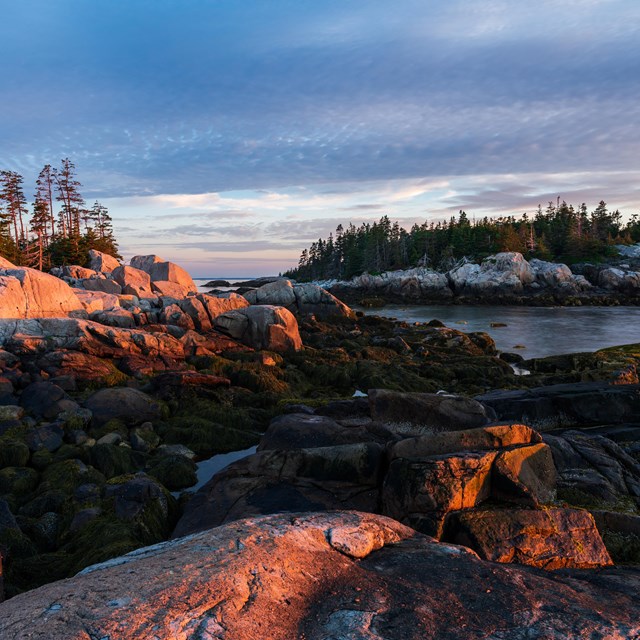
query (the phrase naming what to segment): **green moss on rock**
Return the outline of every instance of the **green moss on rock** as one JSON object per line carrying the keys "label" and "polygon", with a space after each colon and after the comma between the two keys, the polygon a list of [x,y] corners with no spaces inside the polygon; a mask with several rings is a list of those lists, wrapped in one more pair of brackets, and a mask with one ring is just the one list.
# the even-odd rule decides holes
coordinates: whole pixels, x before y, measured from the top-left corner
{"label": "green moss on rock", "polygon": [[0,440],[0,469],[7,467],[21,467],[26,466],[30,456],[30,452],[28,446],[23,442],[17,439],[9,437],[2,437]]}

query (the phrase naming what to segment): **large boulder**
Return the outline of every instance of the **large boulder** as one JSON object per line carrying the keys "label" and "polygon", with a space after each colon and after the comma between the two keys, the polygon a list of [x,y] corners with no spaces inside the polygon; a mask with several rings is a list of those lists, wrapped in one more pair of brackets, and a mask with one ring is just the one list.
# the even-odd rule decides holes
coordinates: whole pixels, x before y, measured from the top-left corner
{"label": "large boulder", "polygon": [[320,318],[332,316],[355,317],[351,309],[326,290],[312,283],[294,284],[288,279],[280,279],[264,285],[259,288],[246,292],[244,296],[250,304],[283,306],[294,313],[305,314],[312,314]]}
{"label": "large boulder", "polygon": [[640,507],[640,462],[626,452],[620,445],[608,438],[598,434],[574,430],[544,435],[544,440],[551,449],[558,474],[558,497],[573,505],[590,508],[627,509],[631,506]]}
{"label": "large boulder", "polygon": [[149,276],[145,271],[129,266],[119,266],[112,272],[114,280],[122,287],[122,293],[126,295],[133,295],[139,298],[147,297],[153,295],[151,287],[151,281]]}
{"label": "large boulder", "polygon": [[246,345],[256,349],[265,349],[278,352],[295,351],[302,349],[302,344],[296,319],[287,309],[269,305],[262,306],[251,306],[227,312],[217,317],[214,322],[215,329]]}
{"label": "large boulder", "polygon": [[62,268],[62,277],[66,279],[73,279],[75,280],[89,278],[97,276],[97,272],[95,270],[87,268],[77,265],[64,265]]}
{"label": "large boulder", "polygon": [[77,285],[88,291],[100,292],[117,296],[123,293],[121,285],[113,279],[104,277],[99,278],[91,278],[78,281]]}
{"label": "large boulder", "polygon": [[161,297],[170,297],[178,300],[186,297],[190,290],[179,283],[167,281],[152,281],[151,285],[153,293]]}
{"label": "large boulder", "polygon": [[637,292],[640,287],[640,273],[628,269],[609,267],[599,271],[597,282],[599,286],[606,289],[623,292]]}
{"label": "large boulder", "polygon": [[112,272],[115,269],[120,266],[120,262],[112,256],[103,252],[98,251],[92,248],[89,252],[89,268],[99,272],[108,273]]}
{"label": "large boulder", "polygon": [[141,424],[148,421],[152,422],[163,417],[164,413],[163,404],[154,398],[136,389],[124,387],[102,389],[89,396],[85,402],[85,407],[92,412],[92,420],[95,425],[101,425],[112,419],[119,419],[129,425]]}
{"label": "large boulder", "polygon": [[528,262],[533,272],[536,282],[544,286],[553,287],[557,287],[563,284],[572,282],[573,274],[567,265],[560,263],[552,263],[533,258]]}
{"label": "large boulder", "polygon": [[482,451],[507,448],[522,445],[536,444],[541,442],[541,435],[524,425],[516,424],[497,425],[458,431],[441,432],[420,436],[402,439],[390,448],[389,455],[391,459],[400,458],[414,458],[448,454],[463,451]]}
{"label": "large boulder", "polygon": [[518,293],[522,291],[524,286],[533,282],[535,278],[535,273],[529,264],[519,252],[503,252],[488,257],[479,265],[467,263],[453,269],[447,273],[447,277],[452,287],[456,293],[468,293],[474,295],[479,295],[501,293]]}
{"label": "large boulder", "polygon": [[[593,568],[611,565],[612,561],[598,532],[594,519],[586,510],[551,508],[543,510],[517,509],[488,509],[464,511],[453,514],[448,518],[443,540],[466,546],[477,552],[481,558],[494,562],[509,563],[514,562],[547,569],[572,568]],[[449,527],[453,533],[448,533]]]}
{"label": "large boulder", "polygon": [[382,389],[370,389],[368,395],[372,419],[385,423],[394,425],[394,430],[410,435],[419,435],[424,432],[462,430],[484,426],[489,422],[490,412],[478,401],[461,396],[453,395],[410,392],[405,393]]}
{"label": "large boulder", "polygon": [[249,302],[242,296],[232,293],[227,297],[218,297],[204,293],[200,293],[196,297],[203,305],[212,323],[214,322],[217,317],[229,311],[243,308],[249,306]]}
{"label": "large boulder", "polygon": [[0,268],[0,318],[30,318],[63,317],[75,312],[84,310],[82,304],[73,291],[65,282],[56,277],[31,268],[22,267],[18,268]]}
{"label": "large boulder", "polygon": [[101,311],[114,308],[115,307],[119,307],[119,300],[117,295],[95,291],[87,291],[83,289],[74,288],[74,292],[82,304],[86,312],[90,314],[96,311]]}
{"label": "large boulder", "polygon": [[77,403],[70,398],[61,387],[47,381],[35,382],[27,386],[23,391],[21,397],[21,406],[29,413],[42,418],[48,419],[52,419],[62,412],[74,410],[78,408]]}
{"label": "large boulder", "polygon": [[639,609],[640,576],[637,571],[609,567],[597,572],[571,569],[551,576],[529,567],[486,563],[469,550],[449,544],[439,544],[387,518],[368,514],[337,512],[252,518],[185,538],[159,544],[86,569],[75,577],[23,593],[0,605],[0,635],[7,640],[32,637],[53,640],[78,640],[89,637],[128,640],[144,638],[232,638],[236,640],[275,640],[336,638],[405,640],[470,638],[631,638],[640,634]]}
{"label": "large boulder", "polygon": [[186,296],[189,293],[197,293],[197,287],[188,272],[178,265],[170,261],[166,261],[155,255],[148,255],[144,256],[134,256],[130,263],[132,267],[145,271],[149,275],[152,282],[172,282],[178,284]]}
{"label": "large boulder", "polygon": [[422,459],[412,459],[398,458],[392,461],[386,474],[382,491],[382,512],[421,531],[437,537],[441,535],[445,515],[452,511],[472,508],[487,500],[491,494],[492,466],[497,455],[496,450],[482,452],[463,452],[441,456],[434,456]]}

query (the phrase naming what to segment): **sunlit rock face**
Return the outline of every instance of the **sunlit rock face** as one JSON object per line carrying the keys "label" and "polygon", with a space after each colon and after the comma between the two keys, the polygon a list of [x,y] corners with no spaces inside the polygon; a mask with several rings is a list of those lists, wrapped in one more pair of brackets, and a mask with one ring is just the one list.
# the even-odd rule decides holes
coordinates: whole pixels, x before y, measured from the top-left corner
{"label": "sunlit rock face", "polygon": [[31,268],[9,266],[0,268],[0,318],[13,319],[56,317],[68,316],[71,312],[84,311],[84,307],[71,288],[63,281],[53,276]]}
{"label": "sunlit rock face", "polygon": [[92,249],[89,252],[89,268],[99,272],[107,273],[111,272],[120,265],[119,261],[111,255]]}
{"label": "sunlit rock face", "polygon": [[355,512],[334,512],[252,518],[166,543],[156,545],[90,568],[75,577],[22,594],[0,605],[0,636],[6,640],[40,637],[56,640],[169,638],[196,639],[271,640],[347,638],[402,640],[478,638],[630,638],[640,633],[639,605],[640,573],[611,568],[597,572],[576,570],[550,575],[526,567],[488,563],[463,547],[439,543],[388,518]]}
{"label": "sunlit rock face", "polygon": [[302,348],[302,341],[300,337],[297,321],[291,312],[284,308],[271,305],[256,305],[230,311],[220,315],[215,319],[214,324],[215,329],[246,345],[256,349],[265,349],[279,352],[296,351]]}
{"label": "sunlit rock face", "polygon": [[175,285],[172,289],[181,293],[180,297],[184,297],[190,293],[197,293],[197,288],[188,272],[178,265],[172,262],[164,260],[156,255],[145,255],[143,256],[135,256],[130,260],[131,267],[144,271],[148,274],[152,283],[155,282],[162,283],[155,288],[167,290],[168,285],[165,283],[172,283]]}

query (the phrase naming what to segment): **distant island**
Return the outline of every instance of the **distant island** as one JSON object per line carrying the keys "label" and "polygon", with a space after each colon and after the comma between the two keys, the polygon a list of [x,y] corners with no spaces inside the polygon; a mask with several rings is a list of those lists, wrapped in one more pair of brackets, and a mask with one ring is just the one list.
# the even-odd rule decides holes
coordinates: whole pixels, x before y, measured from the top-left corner
{"label": "distant island", "polygon": [[352,224],[345,228],[341,225],[326,239],[320,239],[302,251],[298,266],[285,272],[285,276],[301,281],[336,279],[346,280],[366,272],[373,275],[389,271],[423,267],[443,272],[450,270],[461,258],[477,261],[500,252],[515,252],[523,254],[526,259],[533,258],[570,264],[589,261],[601,262],[617,255],[614,245],[640,242],[640,221],[635,213],[625,224],[620,210],[609,211],[603,200],[590,213],[585,203],[577,207],[558,201],[549,203],[546,209],[539,207],[533,216],[487,218],[472,221],[464,211],[444,222],[425,221],[422,225],[416,224],[408,231],[385,215],[378,222],[364,223],[357,227]]}

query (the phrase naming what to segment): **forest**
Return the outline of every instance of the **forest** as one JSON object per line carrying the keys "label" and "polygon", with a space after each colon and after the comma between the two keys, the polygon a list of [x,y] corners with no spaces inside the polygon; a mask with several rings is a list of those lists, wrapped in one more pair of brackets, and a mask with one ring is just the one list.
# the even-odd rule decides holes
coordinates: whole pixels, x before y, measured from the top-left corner
{"label": "forest", "polygon": [[558,199],[543,209],[540,205],[532,218],[528,215],[470,220],[464,211],[446,221],[426,221],[420,225],[416,224],[408,231],[385,215],[377,222],[360,224],[359,228],[352,224],[345,228],[341,225],[326,239],[320,239],[302,252],[298,266],[286,272],[285,276],[301,281],[324,279],[347,279],[365,272],[375,274],[390,270],[403,269],[421,266],[445,272],[463,257],[476,261],[501,251],[521,252],[527,258],[536,258],[573,264],[587,261],[600,262],[616,254],[614,244],[629,244],[640,241],[640,220],[635,213],[625,224],[619,210],[609,211],[605,202],[601,201],[591,212],[584,203],[577,207]]}
{"label": "forest", "polygon": [[0,255],[17,265],[47,270],[54,266],[68,264],[87,265],[89,249],[95,249],[120,258],[113,230],[112,220],[106,207],[97,201],[89,208],[80,192],[81,184],[77,179],[75,165],[67,158],[62,160],[59,169],[45,164],[36,181],[33,200],[29,205],[24,190],[24,177],[17,172],[8,170],[0,170]]}

